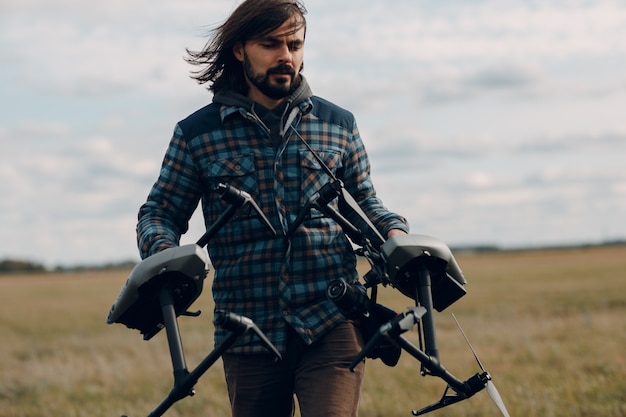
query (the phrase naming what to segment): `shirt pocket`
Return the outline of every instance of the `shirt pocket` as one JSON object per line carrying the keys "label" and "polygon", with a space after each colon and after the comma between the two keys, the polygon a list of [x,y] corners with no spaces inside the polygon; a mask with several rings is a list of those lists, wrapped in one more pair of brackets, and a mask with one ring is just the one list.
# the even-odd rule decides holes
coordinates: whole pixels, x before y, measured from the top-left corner
{"label": "shirt pocket", "polygon": [[[215,160],[210,163],[207,171],[207,175],[210,191],[215,191],[219,184],[225,184],[248,193],[256,203],[260,204],[255,158],[253,154],[235,155],[227,158]],[[259,216],[250,204],[237,211],[227,224],[222,227],[222,235],[243,237],[251,235],[251,229],[259,229],[255,226],[262,225],[258,220]],[[217,194],[211,193],[213,197],[208,202],[210,221],[215,221],[226,209],[229,204],[221,199]]]}
{"label": "shirt pocket", "polygon": [[247,155],[235,155],[229,158],[216,160],[210,163],[208,169],[208,174],[209,186],[214,191],[220,183],[232,186],[242,191],[246,191],[254,197],[258,194],[258,186],[254,155],[250,154]]}
{"label": "shirt pocket", "polygon": [[[320,188],[332,180],[327,171],[326,166],[334,176],[341,180],[340,173],[343,166],[341,156],[341,152],[338,150],[329,149],[322,151],[315,151],[315,154],[319,157],[326,167],[324,167],[311,151],[303,148],[300,152],[301,180],[302,182],[301,195],[301,204],[304,206],[314,194],[320,190]],[[322,213],[315,209],[311,209],[311,219],[323,217]],[[330,202],[329,206],[336,209],[337,205],[337,200],[335,199]]]}

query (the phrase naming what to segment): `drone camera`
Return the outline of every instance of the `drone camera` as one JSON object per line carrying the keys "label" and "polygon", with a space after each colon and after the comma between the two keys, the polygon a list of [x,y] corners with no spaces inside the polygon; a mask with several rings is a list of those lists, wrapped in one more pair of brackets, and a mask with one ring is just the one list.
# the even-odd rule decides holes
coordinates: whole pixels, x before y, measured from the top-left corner
{"label": "drone camera", "polygon": [[337,306],[344,316],[350,318],[367,313],[369,309],[370,301],[365,289],[363,286],[356,284],[349,284],[343,277],[330,282],[327,288],[327,296]]}

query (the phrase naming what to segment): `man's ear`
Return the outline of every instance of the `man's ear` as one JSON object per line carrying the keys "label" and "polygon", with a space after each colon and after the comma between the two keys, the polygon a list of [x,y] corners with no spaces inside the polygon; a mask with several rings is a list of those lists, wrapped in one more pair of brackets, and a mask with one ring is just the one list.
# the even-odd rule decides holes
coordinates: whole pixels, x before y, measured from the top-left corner
{"label": "man's ear", "polygon": [[244,46],[242,42],[236,42],[232,49],[234,55],[236,59],[243,63],[244,60]]}

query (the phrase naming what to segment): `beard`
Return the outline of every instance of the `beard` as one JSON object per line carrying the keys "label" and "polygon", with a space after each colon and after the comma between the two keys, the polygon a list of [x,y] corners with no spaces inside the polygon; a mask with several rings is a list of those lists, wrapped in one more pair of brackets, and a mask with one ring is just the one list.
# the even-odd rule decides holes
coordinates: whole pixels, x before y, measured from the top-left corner
{"label": "beard", "polygon": [[[284,64],[279,65],[271,68],[264,73],[255,73],[254,69],[246,55],[244,61],[244,72],[249,81],[262,93],[266,96],[272,99],[279,100],[288,97],[296,90],[300,83],[300,75],[291,66]],[[289,75],[288,81],[282,78],[273,84],[269,77],[274,74]]]}

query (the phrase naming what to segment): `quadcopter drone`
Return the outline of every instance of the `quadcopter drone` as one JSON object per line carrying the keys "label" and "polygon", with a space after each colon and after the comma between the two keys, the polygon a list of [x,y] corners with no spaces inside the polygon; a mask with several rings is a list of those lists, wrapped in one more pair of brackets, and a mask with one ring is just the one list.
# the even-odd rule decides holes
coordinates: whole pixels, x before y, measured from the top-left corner
{"label": "quadcopter drone", "polygon": [[[353,369],[364,357],[379,358],[390,367],[396,364],[402,350],[421,362],[421,375],[440,378],[448,384],[438,402],[411,412],[419,416],[469,398],[485,388],[504,417],[509,415],[500,395],[455,317],[455,321],[480,367],[480,372],[464,380],[458,379],[442,365],[437,346],[434,310],[441,312],[466,294],[465,286],[467,282],[448,246],[434,237],[416,234],[398,235],[385,240],[367,218],[354,199],[315,153],[309,148],[331,179],[308,202],[287,234],[287,239],[303,220],[311,208],[315,208],[341,225],[345,233],[357,247],[356,252],[367,259],[371,268],[360,285],[351,285],[341,280],[330,282],[326,293],[345,315],[353,315],[365,323],[364,338],[368,341],[349,367]],[[282,356],[251,319],[228,311],[216,311],[214,322],[229,331],[229,336],[211,351],[195,369],[189,371],[186,364],[177,321],[178,316],[196,316],[201,313],[188,310],[201,293],[208,270],[208,256],[203,248],[225,223],[244,207],[255,209],[268,229],[277,234],[250,194],[221,183],[217,190],[228,207],[197,243],[168,249],[146,258],[133,269],[107,316],[107,324],[120,323],[138,330],[147,341],[164,328],[166,332],[174,374],[174,386],[165,399],[148,416],[161,416],[176,402],[195,393],[194,387],[198,380],[237,339],[246,333],[253,332],[279,360]],[[415,301],[415,305],[399,315],[376,302],[376,291],[379,285],[390,286]],[[328,205],[335,197],[359,219],[360,229]],[[414,328],[418,328],[419,348],[405,338],[402,334]]]}

